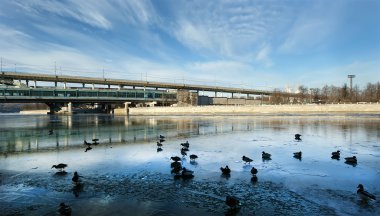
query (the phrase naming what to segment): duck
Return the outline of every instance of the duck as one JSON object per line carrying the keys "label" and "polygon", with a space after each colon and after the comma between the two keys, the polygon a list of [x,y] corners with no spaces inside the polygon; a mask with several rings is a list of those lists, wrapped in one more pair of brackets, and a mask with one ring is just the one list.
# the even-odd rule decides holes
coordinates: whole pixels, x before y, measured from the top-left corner
{"label": "duck", "polygon": [[181,174],[183,178],[190,178],[194,177],[193,173],[195,173],[193,171],[189,170],[184,167],[183,166],[182,173]]}
{"label": "duck", "polygon": [[175,157],[171,157],[171,161],[172,160],[176,162],[182,161],[181,160],[181,158],[177,156],[173,156]]}
{"label": "duck", "polygon": [[262,159],[271,159],[271,154],[267,153],[263,151],[262,154]]}
{"label": "duck", "polygon": [[293,155],[294,158],[301,159],[302,157],[302,152],[300,151],[298,152],[294,152]]}
{"label": "duck", "polygon": [[63,202],[61,202],[59,206],[58,210],[61,216],[62,215],[67,216],[71,216],[71,211],[72,213],[71,207],[67,205]]}
{"label": "duck", "polygon": [[338,150],[336,151],[331,153],[332,156],[330,157],[333,159],[339,160],[340,158],[340,150]]}
{"label": "duck", "polygon": [[157,142],[157,147],[162,147],[164,145],[160,142]]}
{"label": "duck", "polygon": [[77,172],[78,171],[75,171],[73,176],[72,179],[73,183],[78,184],[79,182],[79,177],[80,177]]}
{"label": "duck", "polygon": [[358,188],[357,192],[358,196],[363,200],[361,201],[367,201],[373,199],[371,200],[376,200],[376,197],[372,194],[364,190],[364,186],[361,184],[359,184],[357,188]]}
{"label": "duck", "polygon": [[194,154],[191,154],[190,156],[190,160],[194,160],[193,161],[198,158],[198,156]]}
{"label": "duck", "polygon": [[84,141],[84,145],[90,146],[91,145],[93,144],[91,143],[90,143],[85,140]]}
{"label": "duck", "polygon": [[91,140],[94,142],[91,144],[96,145],[100,143],[98,143],[99,139],[96,138]]}
{"label": "duck", "polygon": [[182,166],[181,163],[177,162],[172,162],[171,165],[172,171],[170,172],[174,173],[178,173],[182,170]]}
{"label": "duck", "polygon": [[338,150],[336,151],[331,153],[333,157],[340,157],[340,150]]}
{"label": "duck", "polygon": [[179,144],[184,147],[189,148],[189,142],[187,141],[184,143]]}
{"label": "duck", "polygon": [[300,134],[295,134],[295,140],[299,141],[303,140],[299,137],[303,136]]}
{"label": "duck", "polygon": [[160,147],[158,147],[157,150],[157,152],[160,152],[164,150]]}
{"label": "duck", "polygon": [[181,168],[182,170],[182,166],[180,162],[172,162],[171,164],[171,168]]}
{"label": "duck", "polygon": [[240,202],[239,201],[237,197],[233,196],[227,196],[225,202],[230,208],[235,209],[238,207],[239,207]]}
{"label": "duck", "polygon": [[353,157],[347,157],[345,158],[346,162],[346,163],[350,163],[355,164],[357,163],[357,159],[356,156],[351,156]]}
{"label": "duck", "polygon": [[242,159],[245,163],[245,164],[247,163],[251,164],[249,163],[253,161],[253,160],[245,156],[243,156]]}
{"label": "duck", "polygon": [[50,129],[49,131],[49,135],[53,135],[54,131],[53,133],[53,129]]}
{"label": "duck", "polygon": [[159,135],[160,140],[161,139],[165,139],[165,136],[161,135]]}
{"label": "duck", "polygon": [[59,169],[59,172],[64,172],[64,168],[68,167],[67,166],[67,164],[59,163],[61,164],[54,165],[50,168],[53,169],[51,168]]}
{"label": "duck", "polygon": [[252,167],[251,172],[252,175],[256,175],[258,172],[258,170],[254,167]]}
{"label": "duck", "polygon": [[229,167],[227,165],[223,168],[224,167],[220,167],[220,169],[222,172],[222,174],[227,175],[229,175],[231,171]]}

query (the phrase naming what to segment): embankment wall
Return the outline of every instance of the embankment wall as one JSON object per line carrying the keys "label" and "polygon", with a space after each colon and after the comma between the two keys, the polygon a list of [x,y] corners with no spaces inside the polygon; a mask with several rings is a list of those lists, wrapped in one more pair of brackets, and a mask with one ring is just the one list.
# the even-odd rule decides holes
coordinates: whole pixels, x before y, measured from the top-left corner
{"label": "embankment wall", "polygon": [[[237,115],[242,114],[270,114],[289,113],[298,114],[321,113],[380,113],[380,103],[374,104],[329,104],[319,105],[315,104],[299,105],[263,105],[229,106],[200,106],[178,107],[151,107],[129,108],[129,115],[212,115],[235,114]],[[115,109],[115,114],[124,115],[126,111],[123,109]]]}

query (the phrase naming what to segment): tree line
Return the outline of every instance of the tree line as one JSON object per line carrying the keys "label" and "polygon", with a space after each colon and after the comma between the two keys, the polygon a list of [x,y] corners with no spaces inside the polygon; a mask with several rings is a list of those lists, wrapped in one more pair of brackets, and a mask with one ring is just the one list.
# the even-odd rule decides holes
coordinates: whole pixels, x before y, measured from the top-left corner
{"label": "tree line", "polygon": [[271,97],[267,98],[267,102],[274,104],[297,104],[308,103],[349,103],[368,102],[366,103],[375,102],[380,102],[380,82],[375,83],[368,83],[365,88],[361,89],[356,85],[351,89],[347,84],[343,84],[343,86],[339,87],[332,85],[326,85],[321,88],[309,88],[303,85],[299,86],[297,93],[289,94],[291,93],[285,93],[279,90],[275,90]]}

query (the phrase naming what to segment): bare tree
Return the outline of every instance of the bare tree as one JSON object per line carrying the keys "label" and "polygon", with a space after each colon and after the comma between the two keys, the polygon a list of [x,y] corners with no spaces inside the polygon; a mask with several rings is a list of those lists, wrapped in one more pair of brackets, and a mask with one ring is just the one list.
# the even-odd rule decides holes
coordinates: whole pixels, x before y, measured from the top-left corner
{"label": "bare tree", "polygon": [[303,103],[307,97],[308,89],[306,86],[301,85],[302,86],[299,86],[298,90],[299,92],[298,94],[299,100],[302,104]]}

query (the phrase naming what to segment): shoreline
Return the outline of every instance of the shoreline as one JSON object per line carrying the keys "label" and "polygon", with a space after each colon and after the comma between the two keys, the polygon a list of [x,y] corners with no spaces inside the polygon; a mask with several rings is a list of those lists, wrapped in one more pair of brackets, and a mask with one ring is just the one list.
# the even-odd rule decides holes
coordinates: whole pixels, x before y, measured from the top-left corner
{"label": "shoreline", "polygon": [[[302,105],[263,105],[241,106],[207,106],[185,107],[152,107],[132,108],[128,109],[131,116],[156,115],[179,115],[183,116],[202,115],[210,116],[219,115],[319,115],[323,114],[327,115],[366,114],[380,114],[380,104],[338,104],[316,105],[312,104]],[[115,115],[123,115],[126,111],[123,109],[115,109]]]}
{"label": "shoreline", "polygon": [[[380,114],[380,106],[379,102],[374,104],[328,104],[318,105],[314,104],[296,105],[270,105],[224,106],[200,106],[178,107],[147,107],[129,108],[129,116],[174,116],[172,115],[180,116],[215,116],[222,115],[220,116],[237,115],[241,116],[264,115],[295,115],[300,116],[307,115],[305,116],[316,115],[344,115],[367,114],[369,115],[374,114]],[[27,110],[25,111],[20,111],[20,115],[46,115],[50,110]],[[126,115],[125,108],[116,108],[114,114],[117,115]]]}

